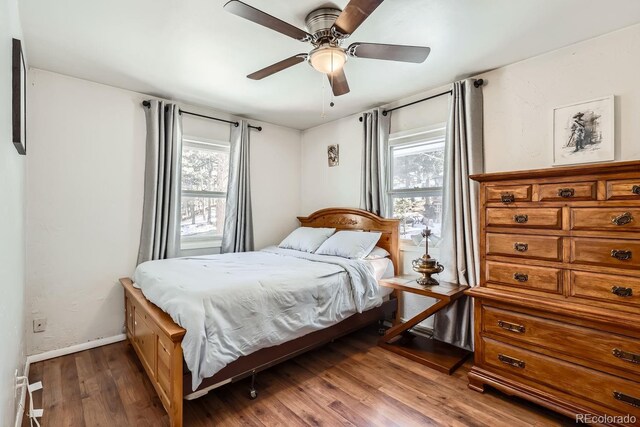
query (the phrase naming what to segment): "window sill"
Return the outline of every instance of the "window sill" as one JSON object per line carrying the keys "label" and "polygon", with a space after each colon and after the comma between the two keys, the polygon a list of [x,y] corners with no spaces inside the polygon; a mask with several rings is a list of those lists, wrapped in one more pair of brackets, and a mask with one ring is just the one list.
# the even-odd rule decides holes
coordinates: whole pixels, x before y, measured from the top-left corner
{"label": "window sill", "polygon": [[218,249],[222,247],[222,242],[219,238],[214,240],[199,240],[185,241],[181,242],[180,249],[183,250],[206,249]]}

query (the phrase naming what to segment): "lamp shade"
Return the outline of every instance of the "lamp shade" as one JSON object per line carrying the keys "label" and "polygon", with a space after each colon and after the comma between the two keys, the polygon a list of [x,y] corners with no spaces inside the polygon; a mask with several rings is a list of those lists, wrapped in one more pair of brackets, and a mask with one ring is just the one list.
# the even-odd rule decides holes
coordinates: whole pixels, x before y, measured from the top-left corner
{"label": "lamp shade", "polygon": [[314,69],[322,73],[329,74],[342,69],[347,60],[347,56],[342,48],[329,46],[321,46],[310,52],[310,63]]}

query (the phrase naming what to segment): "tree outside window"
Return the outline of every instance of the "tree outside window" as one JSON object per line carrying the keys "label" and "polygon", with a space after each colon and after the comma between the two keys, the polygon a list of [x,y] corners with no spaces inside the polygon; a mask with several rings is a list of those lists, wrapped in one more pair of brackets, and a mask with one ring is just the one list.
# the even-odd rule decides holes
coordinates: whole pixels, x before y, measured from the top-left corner
{"label": "tree outside window", "polygon": [[442,215],[442,192],[444,165],[444,153],[445,123],[433,127],[395,134],[390,136],[389,149],[388,174],[389,178],[388,191],[390,215],[401,220],[401,239],[410,239],[415,235],[419,235],[427,225],[432,231],[432,239],[436,244],[441,235]]}
{"label": "tree outside window", "polygon": [[185,137],[183,141],[182,162],[181,235],[181,242],[198,242],[206,246],[219,246],[222,236],[225,215],[226,195],[229,170],[229,143],[222,141],[214,141]]}

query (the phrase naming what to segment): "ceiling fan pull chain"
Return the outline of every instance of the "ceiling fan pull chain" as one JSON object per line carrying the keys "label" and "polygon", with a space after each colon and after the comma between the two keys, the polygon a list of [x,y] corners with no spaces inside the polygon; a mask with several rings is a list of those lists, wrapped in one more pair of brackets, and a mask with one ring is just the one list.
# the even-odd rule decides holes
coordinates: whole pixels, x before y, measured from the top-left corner
{"label": "ceiling fan pull chain", "polygon": [[326,117],[325,108],[325,91],[326,93],[325,80],[324,75],[321,75],[322,83],[322,109],[321,118],[325,118]]}
{"label": "ceiling fan pull chain", "polygon": [[335,105],[334,102],[334,95],[333,91],[334,83],[334,64],[333,60],[334,58],[334,54],[332,51],[331,56],[331,88],[332,88],[330,96],[330,107],[332,107]]}

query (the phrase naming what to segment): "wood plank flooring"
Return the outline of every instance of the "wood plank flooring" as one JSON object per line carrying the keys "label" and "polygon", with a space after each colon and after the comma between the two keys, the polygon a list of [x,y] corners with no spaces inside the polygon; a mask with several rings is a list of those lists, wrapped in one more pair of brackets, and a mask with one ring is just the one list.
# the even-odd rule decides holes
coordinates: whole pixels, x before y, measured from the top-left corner
{"label": "wood plank flooring", "polygon": [[[248,379],[224,386],[195,401],[185,402],[185,426],[473,426],[558,426],[574,424],[570,420],[519,399],[511,398],[492,390],[482,394],[467,389],[466,375],[471,365],[470,360],[451,377],[375,346],[377,335],[372,331],[364,330],[263,372],[257,376],[258,399],[248,400]],[[152,386],[128,343],[122,342],[34,364],[29,372],[31,381],[42,381],[45,389],[34,398],[37,407],[44,407],[43,427],[78,426],[94,427],[99,426],[168,426],[168,419]]]}

